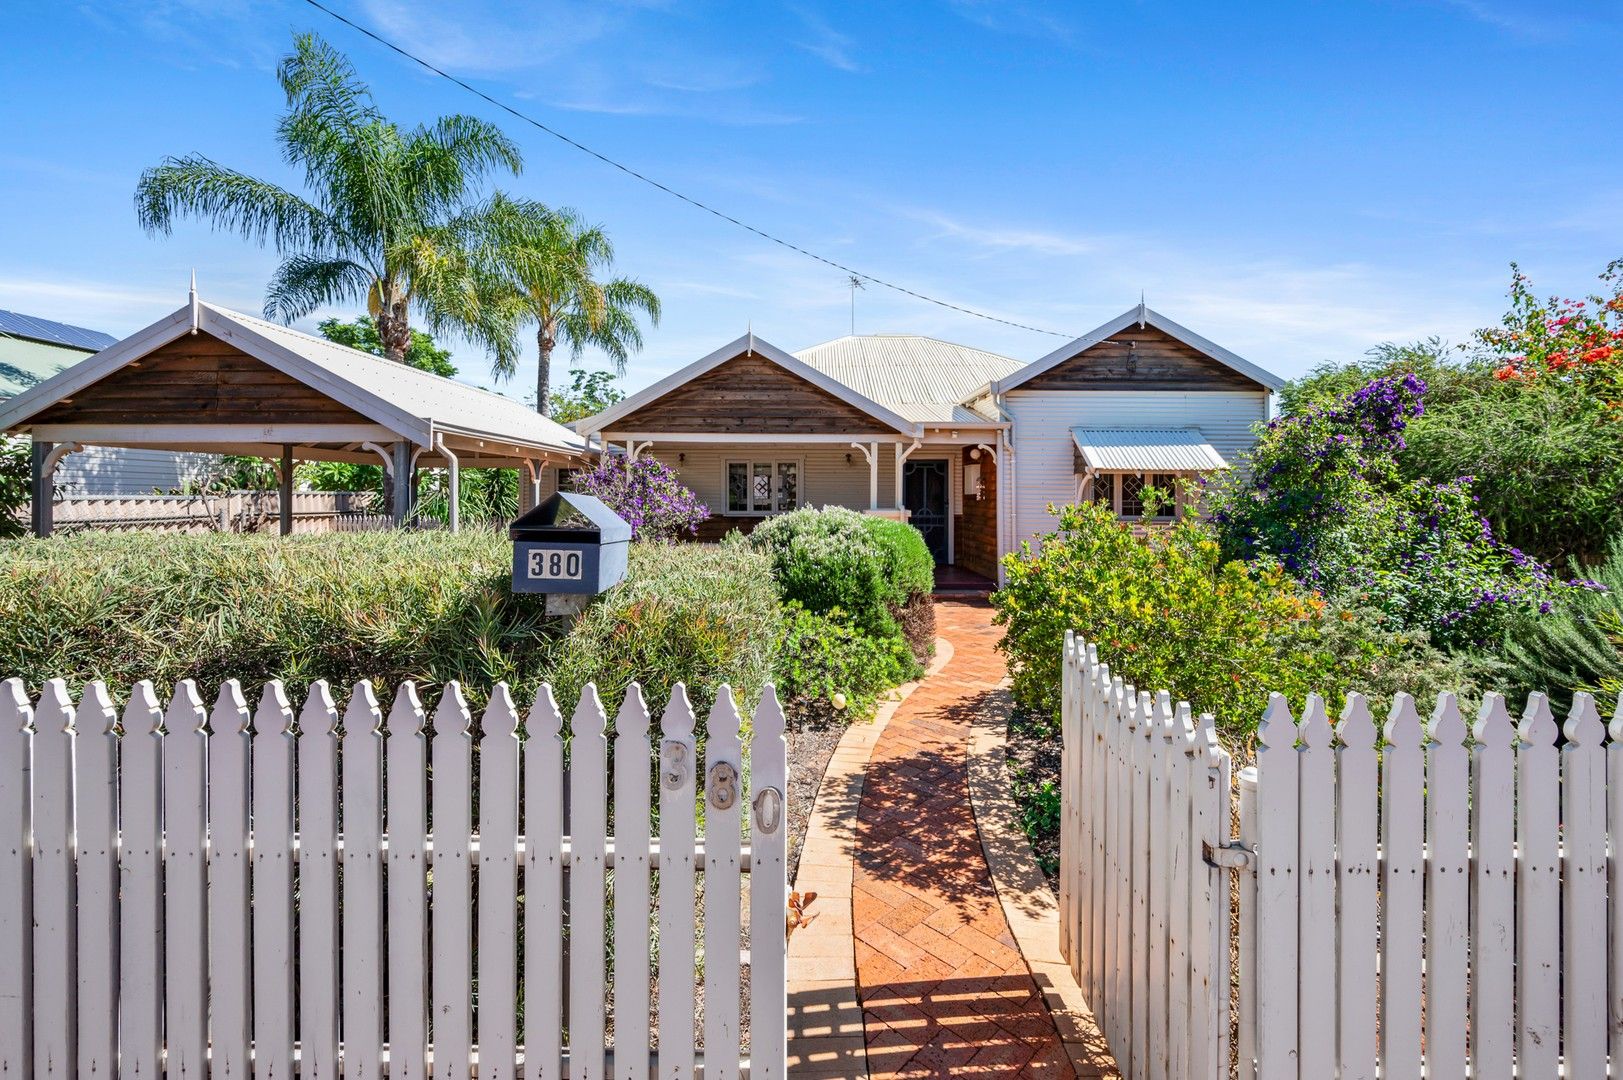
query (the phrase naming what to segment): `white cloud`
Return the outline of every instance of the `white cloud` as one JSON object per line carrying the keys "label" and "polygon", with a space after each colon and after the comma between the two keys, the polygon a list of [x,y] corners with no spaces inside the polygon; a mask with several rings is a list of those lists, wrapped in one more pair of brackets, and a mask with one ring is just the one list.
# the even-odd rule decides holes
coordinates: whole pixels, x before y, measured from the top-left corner
{"label": "white cloud", "polygon": [[808,8],[794,8],[795,13],[801,20],[810,36],[810,40],[803,40],[796,43],[802,50],[820,59],[830,66],[848,73],[862,73],[866,68],[855,58],[852,38],[836,29],[819,13]]}
{"label": "white cloud", "polygon": [[1071,256],[1088,254],[1100,250],[1100,243],[1097,239],[1015,226],[991,225],[974,225],[938,213],[912,211],[907,213],[939,230],[939,236],[962,240],[991,252],[1020,251],[1045,255]]}

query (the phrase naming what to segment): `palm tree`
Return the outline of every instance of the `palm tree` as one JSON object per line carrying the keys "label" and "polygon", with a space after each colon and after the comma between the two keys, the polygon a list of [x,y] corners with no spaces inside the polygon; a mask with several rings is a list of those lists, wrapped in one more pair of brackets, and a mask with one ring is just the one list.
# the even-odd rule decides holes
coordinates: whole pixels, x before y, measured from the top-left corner
{"label": "palm tree", "polygon": [[535,407],[543,416],[549,412],[551,357],[559,342],[567,346],[574,358],[593,345],[607,354],[618,374],[624,375],[629,354],[644,346],[639,316],[657,325],[661,310],[659,298],[646,285],[625,277],[603,278],[613,265],[613,245],[600,227],[586,224],[574,210],[551,210],[540,203],[496,194],[478,217],[473,243],[484,287],[504,297],[505,316],[515,325],[513,339],[504,347],[495,349],[494,371],[505,378],[517,372],[516,325],[528,320],[537,324],[538,357]]}
{"label": "palm tree", "polygon": [[509,316],[501,305],[488,303],[463,242],[473,226],[472,191],[486,174],[499,169],[516,174],[522,166],[518,149],[497,127],[474,117],[454,114],[404,132],[384,117],[347,59],[314,34],[303,34],[276,72],[288,104],[276,132],[286,162],[303,170],[309,197],[223,166],[202,155],[171,158],[142,174],[135,197],[138,219],[150,234],[168,234],[176,216],[197,216],[262,245],[269,241],[284,258],[266,290],[265,317],[289,322],[328,304],[366,300],[388,358],[402,360],[411,344],[410,317],[415,309],[436,333],[456,332],[500,355],[514,340]]}

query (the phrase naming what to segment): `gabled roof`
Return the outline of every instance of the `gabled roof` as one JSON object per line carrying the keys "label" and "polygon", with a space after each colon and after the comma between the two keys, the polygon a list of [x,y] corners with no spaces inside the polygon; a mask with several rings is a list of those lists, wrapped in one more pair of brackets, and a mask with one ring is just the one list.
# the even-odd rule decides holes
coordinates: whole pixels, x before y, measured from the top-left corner
{"label": "gabled roof", "polygon": [[930,424],[985,424],[996,421],[967,405],[988,382],[1012,374],[1024,365],[1019,361],[990,352],[919,335],[875,334],[846,336],[798,351],[795,356],[817,370],[914,422]]}
{"label": "gabled roof", "polygon": [[1167,429],[1117,429],[1073,428],[1071,432],[1075,446],[1088,466],[1097,471],[1159,472],[1200,472],[1228,467],[1228,463],[1197,428]]}
{"label": "gabled roof", "polygon": [[750,332],[595,415],[579,421],[575,428],[585,435],[610,429],[617,422],[692,380],[740,356],[751,354],[768,360],[792,374],[904,434],[915,436],[923,433],[916,422],[813,366],[756,336]]}
{"label": "gabled roof", "polygon": [[465,435],[523,448],[582,453],[586,442],[572,431],[503,396],[276,324],[195,300],[166,317],[0,405],[0,432],[20,426],[48,407],[83,390],[164,345],[196,330],[220,338],[270,367],[305,384],[421,446],[430,446],[436,432]]}
{"label": "gabled roof", "polygon": [[92,353],[99,351],[116,342],[116,338],[111,335],[98,331],[15,312],[0,310],[0,334],[56,345]]}
{"label": "gabled roof", "polygon": [[990,381],[987,390],[992,393],[1005,393],[1023,384],[1133,325],[1152,326],[1273,391],[1284,385],[1284,380],[1186,328],[1141,303],[1135,307],[1054,351],[1011,375]]}

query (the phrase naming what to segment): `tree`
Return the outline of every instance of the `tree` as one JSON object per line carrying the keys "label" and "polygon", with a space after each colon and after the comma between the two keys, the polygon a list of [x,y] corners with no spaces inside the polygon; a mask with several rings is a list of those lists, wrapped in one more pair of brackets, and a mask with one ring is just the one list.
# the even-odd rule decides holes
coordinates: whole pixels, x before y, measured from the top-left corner
{"label": "tree", "polygon": [[554,391],[551,395],[548,414],[559,423],[566,424],[601,412],[623,399],[627,395],[612,384],[616,376],[614,372],[572,369],[569,389]]}
{"label": "tree", "polygon": [[517,324],[525,320],[536,323],[538,349],[536,409],[545,416],[551,408],[550,377],[552,352],[562,342],[578,358],[589,345],[606,352],[617,374],[624,375],[628,355],[644,345],[639,316],[657,325],[662,305],[650,288],[627,277],[603,278],[613,266],[613,245],[600,227],[587,225],[574,210],[554,211],[537,202],[497,194],[474,224],[481,272],[505,300],[506,315],[514,322],[514,336],[503,348],[496,350],[495,371],[506,378],[516,372]]}
{"label": "tree", "polygon": [[1475,477],[1471,492],[1499,538],[1558,566],[1575,557],[1588,564],[1603,557],[1610,537],[1623,535],[1623,363],[1623,263],[1614,263],[1602,276],[1607,290],[1585,300],[1536,298],[1525,276],[1513,269],[1509,311],[1499,326],[1477,332],[1466,346],[1449,347],[1436,340],[1378,346],[1363,361],[1324,365],[1280,391],[1281,414],[1295,418],[1324,407],[1375,379],[1415,376],[1427,386],[1424,414],[1410,418],[1394,462],[1402,480],[1445,483],[1463,475]]}
{"label": "tree", "polygon": [[288,105],[276,132],[285,160],[302,171],[309,197],[218,164],[201,154],[169,159],[142,174],[135,197],[138,220],[150,234],[168,234],[177,217],[194,216],[260,244],[271,243],[283,258],[268,287],[265,317],[289,322],[330,303],[364,301],[375,321],[385,357],[402,361],[411,347],[410,318],[415,311],[437,332],[456,332],[500,354],[514,339],[500,305],[490,303],[464,243],[476,226],[475,185],[495,169],[516,174],[522,165],[518,149],[496,126],[472,116],[452,115],[404,132],[384,117],[347,59],[314,34],[297,35],[294,52],[283,59],[276,72]]}
{"label": "tree", "polygon": [[27,529],[23,511],[31,501],[32,468],[30,439],[0,435],[0,539],[11,538],[26,535]]}
{"label": "tree", "polygon": [[[362,316],[348,323],[330,317],[317,325],[322,336],[336,343],[380,356],[387,356],[375,321],[369,316]],[[410,343],[401,359],[409,366],[448,378],[454,377],[458,370],[452,362],[450,351],[439,347],[427,333],[412,328],[410,332]]]}

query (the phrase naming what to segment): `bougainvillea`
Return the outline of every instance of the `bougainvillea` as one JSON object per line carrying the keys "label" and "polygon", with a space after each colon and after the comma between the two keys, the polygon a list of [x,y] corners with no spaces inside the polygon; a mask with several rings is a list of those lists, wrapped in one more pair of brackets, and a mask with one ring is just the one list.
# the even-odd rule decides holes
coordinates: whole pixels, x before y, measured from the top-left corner
{"label": "bougainvillea", "polygon": [[1546,566],[1497,540],[1488,521],[1479,513],[1471,475],[1441,483],[1403,479],[1394,456],[1406,447],[1404,432],[1409,421],[1424,414],[1425,381],[1414,375],[1377,378],[1349,395],[1269,423],[1239,471],[1207,493],[1226,558],[1276,559],[1286,572],[1332,599],[1374,606],[1407,628],[1424,630],[1440,645],[1467,645],[1495,639],[1515,613],[1549,611],[1562,589],[1582,583],[1557,581]]}
{"label": "bougainvillea", "polygon": [[1623,409],[1623,260],[1615,260],[1600,277],[1610,295],[1595,294],[1583,299],[1552,297],[1541,301],[1534,293],[1529,278],[1512,263],[1511,307],[1499,327],[1479,331],[1478,342],[1502,360],[1495,374],[1499,380],[1557,378],[1573,381],[1602,396],[1614,409]]}
{"label": "bougainvillea", "polygon": [[580,491],[595,496],[631,525],[634,539],[657,542],[672,542],[684,534],[695,535],[699,524],[711,516],[708,507],[690,490],[681,484],[673,471],[655,459],[641,458],[628,464],[622,457],[608,457],[596,468],[580,475],[576,481]]}

